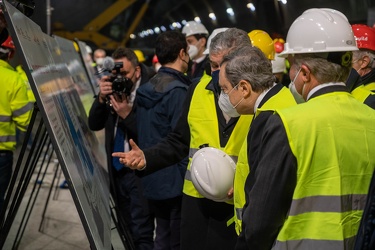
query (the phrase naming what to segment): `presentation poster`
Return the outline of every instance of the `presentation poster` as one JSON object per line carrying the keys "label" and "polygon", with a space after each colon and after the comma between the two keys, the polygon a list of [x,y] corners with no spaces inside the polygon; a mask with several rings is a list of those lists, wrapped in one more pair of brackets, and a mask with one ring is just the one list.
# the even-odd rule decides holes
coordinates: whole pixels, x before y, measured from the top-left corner
{"label": "presentation poster", "polygon": [[45,124],[54,146],[56,154],[69,185],[70,190],[92,249],[111,249],[111,222],[109,204],[109,187],[107,178],[102,161],[106,158],[101,148],[105,145],[100,145],[94,133],[89,130],[87,123],[87,108],[83,104],[82,100],[86,100],[91,90],[90,82],[86,82],[88,77],[79,72],[77,62],[71,52],[71,46],[61,39],[52,37],[42,32],[41,28],[6,1],[4,1],[6,18],[8,23],[8,28],[21,58],[32,89]]}
{"label": "presentation poster", "polygon": [[[88,114],[95,97],[94,89],[90,79],[87,74],[85,67],[82,63],[81,57],[79,53],[74,45],[75,42],[58,36],[54,36],[54,40],[55,39],[58,45],[58,49],[57,53],[63,57],[63,61],[67,64],[68,69],[76,88],[84,107],[86,114]],[[95,87],[97,84],[95,81]]]}
{"label": "presentation poster", "polygon": [[89,54],[86,48],[87,44],[81,41],[77,40],[76,41],[77,43],[79,48],[83,63],[87,70],[87,73],[94,93],[96,96],[99,92],[99,89],[98,78],[95,74],[95,70],[93,66],[93,60],[92,55]]}

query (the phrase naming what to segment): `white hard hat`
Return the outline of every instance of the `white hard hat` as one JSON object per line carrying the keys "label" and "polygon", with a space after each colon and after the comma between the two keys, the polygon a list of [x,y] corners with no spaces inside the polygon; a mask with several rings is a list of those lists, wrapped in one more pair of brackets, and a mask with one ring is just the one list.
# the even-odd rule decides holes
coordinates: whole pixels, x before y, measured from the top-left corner
{"label": "white hard hat", "polygon": [[206,50],[202,53],[205,54],[209,54],[209,49],[212,39],[218,34],[227,30],[229,28],[218,28],[214,30],[213,31],[209,37],[207,43]]}
{"label": "white hard hat", "polygon": [[186,37],[197,34],[204,34],[208,35],[209,33],[208,31],[203,24],[199,23],[195,21],[190,21],[183,27],[182,32]]}
{"label": "white hard hat", "polygon": [[307,10],[293,22],[289,29],[284,47],[284,51],[279,54],[284,57],[290,54],[317,53],[334,52],[341,52],[358,50],[350,24],[344,14],[336,10],[330,9],[322,9],[315,8]]}
{"label": "white hard hat", "polygon": [[218,149],[211,147],[204,147],[197,151],[194,155],[192,159],[191,166],[191,176],[194,187],[198,190],[199,193],[205,197],[214,201],[222,202],[228,200],[227,193],[233,185],[233,183],[236,165],[232,158],[222,151]]}
{"label": "white hard hat", "polygon": [[275,59],[271,61],[272,65],[272,73],[281,73],[286,71],[286,64],[285,60],[287,59],[277,56],[280,54],[276,53],[275,58]]}

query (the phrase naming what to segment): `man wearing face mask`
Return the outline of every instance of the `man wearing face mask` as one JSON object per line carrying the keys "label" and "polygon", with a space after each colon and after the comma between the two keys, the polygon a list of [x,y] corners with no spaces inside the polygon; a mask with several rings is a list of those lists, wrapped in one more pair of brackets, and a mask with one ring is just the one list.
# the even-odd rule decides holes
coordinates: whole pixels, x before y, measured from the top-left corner
{"label": "man wearing face mask", "polygon": [[[184,104],[182,112],[174,130],[161,142],[150,148],[141,150],[131,140],[132,151],[125,153],[114,153],[113,156],[119,157],[122,162],[133,169],[143,169],[144,174],[149,174],[176,163],[189,156],[189,161],[183,187],[181,226],[181,250],[210,249],[226,250],[234,249],[237,237],[234,228],[234,223],[228,223],[234,216],[233,203],[216,202],[206,198],[198,192],[191,180],[190,164],[193,156],[201,146],[206,145],[223,150],[234,159],[236,159],[249,128],[251,116],[231,117],[221,111],[218,103],[220,92],[220,88],[218,84],[218,77],[203,76],[199,83],[190,85]],[[209,50],[209,55],[212,72],[218,75],[223,57],[233,49],[239,46],[250,45],[250,39],[245,31],[234,28],[230,28],[218,34],[213,38]]]}
{"label": "man wearing face mask", "polygon": [[[129,94],[114,92],[112,88],[111,76],[103,76],[100,80],[99,85],[100,91],[93,103],[89,113],[88,124],[90,129],[96,131],[105,129],[105,144],[109,176],[111,187],[111,193],[115,201],[115,206],[119,224],[118,227],[119,232],[126,235],[124,232],[130,231],[136,249],[153,249],[153,240],[154,220],[149,208],[147,200],[142,193],[142,187],[140,178],[135,174],[134,170],[124,167],[117,159],[111,157],[112,152],[120,150],[129,152],[130,148],[128,141],[129,138],[137,139],[136,117],[135,112],[136,106],[134,102],[137,88],[150,80],[152,74],[146,66],[139,63],[135,54],[131,49],[119,47],[113,52],[112,57],[116,63],[123,63],[119,73],[133,83]],[[112,73],[116,73],[114,69]]]}
{"label": "man wearing face mask", "polygon": [[[140,148],[147,148],[156,144],[169,134],[175,127],[182,110],[183,101],[186,95],[188,87],[191,83],[189,78],[184,73],[187,71],[189,58],[188,52],[188,46],[184,35],[179,32],[173,31],[168,31],[159,35],[155,44],[155,52],[158,59],[162,66],[154,77],[148,82],[138,88],[136,101],[137,107],[138,144]],[[180,250],[180,232],[181,212],[182,190],[187,162],[187,156],[183,161],[148,175],[142,177],[143,193],[149,201],[156,218],[156,224],[154,250],[173,249]]]}
{"label": "man wearing face mask", "polygon": [[375,29],[363,24],[355,24],[351,26],[357,42],[357,46],[359,50],[353,52],[352,65],[352,69],[350,74],[346,82],[349,89],[354,97],[365,104],[375,109]]}
{"label": "man wearing face mask", "polygon": [[93,54],[93,59],[95,63],[94,67],[95,69],[95,73],[99,78],[99,79],[105,74],[103,74],[105,70],[103,67],[104,58],[106,57],[106,51],[102,49],[96,49]]}
{"label": "man wearing face mask", "polygon": [[229,55],[225,56],[221,65],[220,76],[220,86],[222,91],[220,95],[219,105],[222,110],[231,116],[244,115],[249,115],[253,118],[248,135],[241,149],[238,159],[234,184],[234,200],[236,219],[236,230],[239,235],[241,231],[241,227],[242,209],[245,203],[245,194],[244,192],[246,179],[253,179],[256,174],[256,167],[258,160],[258,149],[261,143],[261,137],[264,125],[271,114],[278,108],[284,108],[296,105],[295,101],[289,90],[280,83],[276,83],[272,70],[271,62],[265,56],[257,47],[245,46],[232,51]]}
{"label": "man wearing face mask", "polygon": [[192,63],[187,72],[187,75],[192,79],[198,78],[202,77],[205,72],[206,65],[208,64],[208,57],[204,52],[206,49],[207,42],[207,38],[209,33],[203,24],[193,21],[189,21],[182,30],[182,33],[186,36],[186,40],[189,46],[189,50],[188,52],[191,59]]}
{"label": "man wearing face mask", "polygon": [[370,182],[375,166],[375,132],[374,128],[375,112],[359,102],[348,92],[344,82],[349,74],[351,67],[351,52],[357,50],[351,27],[345,15],[336,10],[315,8],[304,11],[292,24],[288,32],[284,50],[280,56],[292,55],[302,81],[295,84],[303,85],[300,93],[306,101],[302,104],[276,110],[268,119],[264,126],[259,149],[255,175],[253,179],[248,178],[246,185],[247,202],[243,212],[244,235],[242,245],[236,249],[302,249],[353,249],[359,223],[364,208]]}

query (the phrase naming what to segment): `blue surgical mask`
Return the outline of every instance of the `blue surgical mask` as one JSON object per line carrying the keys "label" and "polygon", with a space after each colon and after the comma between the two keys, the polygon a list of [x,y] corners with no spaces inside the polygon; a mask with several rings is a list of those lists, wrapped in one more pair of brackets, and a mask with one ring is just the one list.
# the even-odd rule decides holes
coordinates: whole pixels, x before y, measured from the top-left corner
{"label": "blue surgical mask", "polygon": [[219,80],[219,76],[220,70],[215,70],[217,71],[212,71],[211,75],[212,79],[212,82],[215,90],[218,95],[220,92]]}
{"label": "blue surgical mask", "polygon": [[211,76],[212,76],[212,80],[214,84],[218,84],[219,82],[219,76],[220,70],[215,70],[217,71],[212,71]]}

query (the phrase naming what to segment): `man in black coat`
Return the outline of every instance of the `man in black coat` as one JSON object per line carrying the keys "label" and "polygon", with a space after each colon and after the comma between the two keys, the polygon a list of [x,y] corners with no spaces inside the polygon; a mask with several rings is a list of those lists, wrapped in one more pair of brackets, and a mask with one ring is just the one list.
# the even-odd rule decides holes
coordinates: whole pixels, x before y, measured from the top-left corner
{"label": "man in black coat", "polygon": [[152,72],[144,65],[139,63],[135,54],[131,49],[119,47],[112,55],[116,65],[120,65],[117,75],[121,75],[126,79],[124,82],[126,87],[126,91],[118,91],[110,76],[103,76],[100,80],[100,91],[93,104],[90,110],[88,121],[90,129],[96,131],[105,128],[105,146],[107,155],[108,171],[110,176],[111,188],[111,192],[116,204],[116,211],[119,222],[120,230],[125,230],[129,229],[136,249],[153,249],[153,239],[154,221],[151,215],[147,201],[142,194],[142,189],[140,180],[133,170],[126,168],[119,163],[117,159],[113,159],[111,155],[115,148],[122,147],[125,151],[130,150],[127,138],[137,138],[137,134],[134,100],[137,88],[142,84],[148,82],[150,78],[156,72]]}

